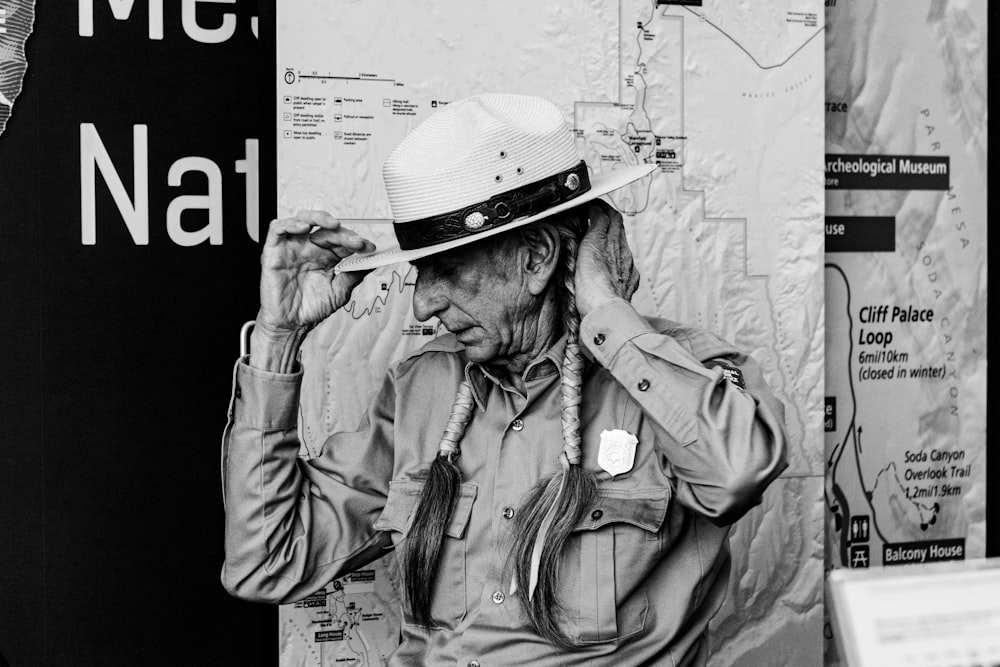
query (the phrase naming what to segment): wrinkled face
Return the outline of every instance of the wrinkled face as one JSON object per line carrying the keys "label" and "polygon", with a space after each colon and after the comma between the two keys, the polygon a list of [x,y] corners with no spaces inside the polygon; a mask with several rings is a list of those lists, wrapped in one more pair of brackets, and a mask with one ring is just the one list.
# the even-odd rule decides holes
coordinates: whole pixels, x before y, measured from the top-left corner
{"label": "wrinkled face", "polygon": [[518,269],[516,249],[507,244],[484,241],[414,261],[418,274],[413,299],[415,317],[422,322],[436,315],[447,330],[455,334],[465,347],[468,358],[473,361],[500,364],[529,348],[531,343],[530,315],[536,300],[528,291],[523,276]]}

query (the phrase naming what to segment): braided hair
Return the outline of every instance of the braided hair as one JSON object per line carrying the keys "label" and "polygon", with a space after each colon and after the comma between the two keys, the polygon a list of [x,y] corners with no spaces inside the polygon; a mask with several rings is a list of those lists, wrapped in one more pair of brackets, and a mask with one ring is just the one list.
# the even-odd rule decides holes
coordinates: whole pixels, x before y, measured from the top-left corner
{"label": "braided hair", "polygon": [[428,470],[422,495],[418,504],[403,556],[403,583],[405,598],[412,615],[420,625],[430,626],[432,622],[430,611],[431,594],[437,573],[439,559],[448,524],[459,496],[461,473],[456,462],[460,454],[459,444],[473,411],[472,389],[467,380],[462,380],[437,453]]}
{"label": "braided hair", "polygon": [[519,511],[511,557],[513,564],[515,586],[522,592],[523,604],[530,624],[538,634],[557,646],[568,648],[575,644],[558,625],[560,605],[557,595],[561,555],[573,529],[584,516],[596,495],[596,477],[582,467],[581,436],[579,409],[582,399],[584,362],[579,343],[579,318],[575,298],[575,275],[578,238],[568,234],[563,240],[565,250],[562,256],[563,320],[567,340],[562,364],[561,395],[561,410],[563,450],[560,456],[561,469],[550,477],[540,480],[530,492]]}

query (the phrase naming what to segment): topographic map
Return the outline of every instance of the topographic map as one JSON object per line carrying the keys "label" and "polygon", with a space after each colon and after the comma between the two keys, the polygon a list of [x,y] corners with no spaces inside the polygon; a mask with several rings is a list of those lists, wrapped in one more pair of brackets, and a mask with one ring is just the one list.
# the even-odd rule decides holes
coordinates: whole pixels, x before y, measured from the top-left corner
{"label": "topographic map", "polygon": [[[827,330],[825,422],[828,472],[825,493],[827,516],[827,566],[856,568],[984,557],[985,553],[985,464],[987,304],[986,223],[987,66],[986,1],[898,0],[887,2],[841,2],[827,11],[827,63],[826,284]],[[830,641],[828,664],[837,659]]]}
{"label": "topographic map", "polygon": [[24,48],[26,41],[32,30],[34,19],[34,0],[0,0],[0,134],[1,136],[12,113],[15,100],[20,93],[27,65]]}
{"label": "topographic map", "polygon": [[[619,1],[467,3],[458,1],[401,3],[304,1],[278,7],[278,197],[281,216],[306,208],[326,209],[378,243],[391,240],[390,213],[381,178],[381,164],[388,151],[438,106],[478,92],[501,91],[541,95],[559,104],[577,133],[580,151],[594,174],[646,161],[660,166],[651,176],[609,196],[621,212],[644,282],[633,300],[638,310],[710,329],[753,353],[786,409],[792,444],[790,467],[732,532],[733,572],[726,604],[712,625],[712,665],[818,665],[822,656],[824,503],[823,398],[823,110],[824,6],[819,0],[769,0],[751,3]],[[327,433],[356,425],[388,364],[439,334],[436,324],[416,322],[410,308],[413,274],[402,265],[376,271],[357,289],[353,303],[314,330],[302,351],[306,374],[302,399],[303,457],[317,454]],[[394,636],[396,576],[387,558],[373,566],[374,591],[347,593],[346,582],[332,582],[312,603],[282,608],[280,638],[284,665],[379,664],[394,648],[374,638]],[[338,593],[362,613],[344,616]]]}

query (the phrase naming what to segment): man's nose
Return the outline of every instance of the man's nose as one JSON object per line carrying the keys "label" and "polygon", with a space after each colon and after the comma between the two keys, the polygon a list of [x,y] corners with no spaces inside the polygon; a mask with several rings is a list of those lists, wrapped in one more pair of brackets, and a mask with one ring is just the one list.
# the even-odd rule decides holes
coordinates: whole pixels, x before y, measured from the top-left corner
{"label": "man's nose", "polygon": [[427,279],[418,274],[413,295],[413,307],[414,315],[418,321],[424,322],[446,309],[448,301],[436,281]]}

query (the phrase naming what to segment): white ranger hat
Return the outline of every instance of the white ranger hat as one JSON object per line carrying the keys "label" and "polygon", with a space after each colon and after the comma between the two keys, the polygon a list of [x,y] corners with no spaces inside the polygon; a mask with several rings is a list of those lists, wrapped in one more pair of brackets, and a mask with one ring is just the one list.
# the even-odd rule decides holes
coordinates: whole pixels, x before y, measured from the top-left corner
{"label": "white ranger hat", "polygon": [[508,94],[484,94],[462,99],[446,106],[418,125],[388,156],[383,167],[383,176],[392,212],[398,247],[344,259],[336,266],[337,271],[367,270],[445,251],[540,220],[605,195],[655,171],[656,164],[623,165],[608,173],[590,178],[586,163],[579,158],[574,133],[555,104],[538,97]]}

